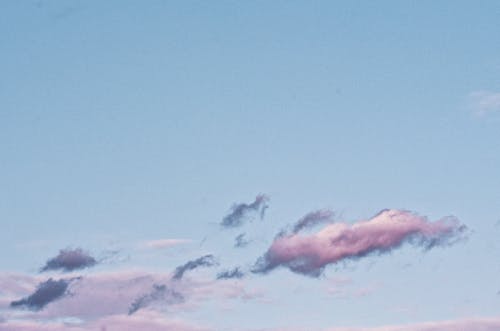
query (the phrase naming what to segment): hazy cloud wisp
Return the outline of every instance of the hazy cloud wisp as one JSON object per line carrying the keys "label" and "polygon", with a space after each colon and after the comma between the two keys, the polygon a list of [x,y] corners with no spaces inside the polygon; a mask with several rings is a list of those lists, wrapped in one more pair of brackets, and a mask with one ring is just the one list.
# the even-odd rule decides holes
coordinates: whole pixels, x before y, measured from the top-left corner
{"label": "hazy cloud wisp", "polygon": [[172,278],[178,280],[182,279],[183,276],[186,271],[193,270],[200,267],[208,267],[213,266],[217,264],[217,262],[214,256],[210,254],[203,256],[194,260],[189,261],[182,265],[177,267]]}
{"label": "hazy cloud wisp", "polygon": [[243,278],[245,274],[244,273],[239,267],[237,267],[230,270],[226,270],[219,273],[218,273],[216,278],[219,280],[224,279],[238,279]]}
{"label": "hazy cloud wisp", "polygon": [[236,204],[231,208],[231,212],[223,218],[222,222],[220,223],[222,227],[227,228],[233,228],[241,226],[249,213],[255,213],[260,212],[261,219],[265,216],[265,211],[268,207],[267,202],[268,204],[269,199],[266,195],[262,195],[262,194],[257,196],[253,202],[249,204],[244,203]]}
{"label": "hazy cloud wisp", "polygon": [[133,314],[139,310],[148,306],[154,302],[159,301],[169,304],[179,303],[184,301],[184,296],[180,293],[164,285],[153,284],[153,290],[149,293],[144,295],[135,300],[131,305],[128,313],[129,315]]}

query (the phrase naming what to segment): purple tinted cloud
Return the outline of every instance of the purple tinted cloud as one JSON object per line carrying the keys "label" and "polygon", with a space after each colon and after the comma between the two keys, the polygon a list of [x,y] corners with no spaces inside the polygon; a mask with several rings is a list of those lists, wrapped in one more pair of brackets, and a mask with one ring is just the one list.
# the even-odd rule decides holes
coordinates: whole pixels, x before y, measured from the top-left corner
{"label": "purple tinted cloud", "polygon": [[252,272],[261,273],[266,273],[280,266],[286,267],[294,272],[312,276],[319,276],[326,265],[336,263],[343,260],[360,258],[373,253],[385,253],[399,247],[404,243],[408,243],[428,249],[441,245],[449,244],[461,236],[467,228],[458,222],[455,218],[449,217],[431,223],[425,218],[409,211],[395,210],[384,210],[370,219],[352,224],[340,223],[329,224],[315,234],[305,235],[295,233],[289,234],[283,234],[275,239],[266,253],[257,261]]}
{"label": "purple tinted cloud", "polygon": [[16,301],[12,301],[10,304],[11,307],[23,307],[27,308],[31,310],[39,310],[44,308],[48,304],[64,296],[71,281],[62,279],[58,280],[54,280],[51,278],[46,281],[41,283],[40,283],[34,293],[22,299]]}

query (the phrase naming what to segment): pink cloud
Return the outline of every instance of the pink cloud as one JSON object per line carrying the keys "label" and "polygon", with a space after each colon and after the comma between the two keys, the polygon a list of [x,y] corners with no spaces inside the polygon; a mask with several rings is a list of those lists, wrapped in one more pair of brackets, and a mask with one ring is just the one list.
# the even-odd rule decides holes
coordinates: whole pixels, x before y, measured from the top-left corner
{"label": "pink cloud", "polygon": [[194,325],[178,319],[167,318],[163,315],[159,313],[151,311],[145,311],[131,316],[125,315],[113,315],[104,317],[93,321],[80,323],[46,322],[31,320],[33,321],[15,321],[0,323],[0,331],[62,331],[64,330],[75,331],[144,331],[142,330],[153,331],[207,331],[211,329]]}
{"label": "pink cloud", "polygon": [[279,266],[284,266],[295,272],[311,275],[318,276],[326,265],[336,263],[343,260],[363,257],[371,253],[380,253],[387,252],[399,247],[406,242],[429,249],[435,246],[450,243],[467,229],[454,218],[448,217],[431,223],[425,218],[409,211],[395,210],[384,210],[371,219],[360,221],[354,224],[340,223],[329,224],[315,234],[305,235],[299,233],[285,234],[276,238],[264,256],[257,264],[253,272],[267,272]]}
{"label": "pink cloud", "polygon": [[[108,316],[128,314],[131,306],[137,299],[152,292],[155,285],[164,285],[176,293],[180,293],[185,300],[173,303],[167,298],[161,298],[140,310],[151,311],[167,309],[170,313],[195,310],[205,302],[221,300],[248,300],[259,299],[263,296],[262,292],[247,288],[243,280],[224,282],[209,279],[185,277],[180,281],[172,280],[172,274],[167,272],[125,271],[117,271],[113,272],[103,272],[90,274],[72,282],[67,290],[68,294],[56,301],[50,303],[43,310],[36,312],[31,311],[10,309],[9,305],[11,301],[28,295],[33,292],[40,281],[40,276],[18,275],[0,275],[0,283],[3,295],[0,295],[0,308],[5,308],[5,319],[19,318],[42,319],[49,320],[59,318],[77,318],[84,321],[98,319]],[[68,274],[67,278],[72,278],[74,274]],[[15,278],[20,279],[19,283],[15,283]]]}
{"label": "pink cloud", "polygon": [[331,328],[324,331],[496,331],[500,330],[500,317],[496,317],[494,318],[477,318],[458,320],[443,321],[437,322],[432,322],[413,324],[395,326],[367,327],[353,327]]}

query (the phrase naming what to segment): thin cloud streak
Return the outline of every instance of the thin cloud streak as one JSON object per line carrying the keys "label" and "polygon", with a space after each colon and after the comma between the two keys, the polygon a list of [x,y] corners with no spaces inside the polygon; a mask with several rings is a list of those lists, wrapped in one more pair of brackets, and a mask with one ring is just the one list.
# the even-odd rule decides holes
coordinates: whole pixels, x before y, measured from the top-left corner
{"label": "thin cloud streak", "polygon": [[81,323],[70,323],[40,320],[26,321],[22,320],[8,321],[0,324],[0,331],[95,331],[111,331],[115,330],[126,331],[207,331],[215,329],[196,325],[179,319],[165,317],[164,314],[152,311],[142,311],[133,315],[112,315],[103,317],[96,320],[88,321]]}
{"label": "thin cloud streak", "polygon": [[220,280],[225,279],[240,279],[244,277],[245,275],[245,273],[238,267],[237,267],[230,270],[226,270],[218,273],[216,277],[216,279]]}
{"label": "thin cloud streak", "polygon": [[319,210],[317,211],[311,212],[307,214],[299,220],[297,222],[292,229],[292,233],[296,234],[297,233],[303,230],[325,222],[329,222],[333,221],[334,212],[327,210]]}
{"label": "thin cloud streak", "polygon": [[186,271],[190,271],[200,267],[209,267],[217,265],[217,262],[214,256],[210,254],[203,256],[194,260],[191,260],[182,265],[177,267],[172,278],[172,279],[179,280],[183,278],[184,274]]}
{"label": "thin cloud streak", "polygon": [[153,303],[159,301],[165,304],[175,304],[183,302],[185,299],[183,295],[175,290],[170,288],[165,285],[154,284],[151,292],[144,295],[138,298],[132,303],[128,312],[129,315],[136,313],[140,309],[147,307]]}
{"label": "thin cloud streak", "polygon": [[497,318],[480,318],[457,320],[430,322],[396,326],[366,327],[357,327],[331,328],[324,331],[496,331],[500,330],[500,318],[496,317]]}
{"label": "thin cloud streak", "polygon": [[147,241],[145,244],[146,247],[154,249],[161,249],[168,248],[180,245],[185,244],[191,243],[193,241],[186,239],[157,239],[159,240],[155,240]]}
{"label": "thin cloud streak", "polygon": [[485,115],[496,112],[500,112],[500,92],[486,91],[478,91],[472,92],[469,96],[471,105],[475,112],[479,115]]}

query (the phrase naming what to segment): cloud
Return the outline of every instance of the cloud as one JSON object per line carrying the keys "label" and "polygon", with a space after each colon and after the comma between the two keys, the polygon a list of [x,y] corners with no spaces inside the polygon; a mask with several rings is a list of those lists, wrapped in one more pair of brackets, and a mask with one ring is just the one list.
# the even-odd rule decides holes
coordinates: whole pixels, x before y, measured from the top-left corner
{"label": "cloud", "polygon": [[51,278],[46,281],[39,284],[35,292],[27,297],[19,300],[13,301],[10,304],[11,307],[25,307],[31,310],[39,310],[44,308],[48,304],[62,297],[67,293],[68,286],[72,280],[67,280],[61,279],[56,281]]}
{"label": "cloud", "polygon": [[394,210],[384,210],[369,220],[361,221],[353,224],[339,223],[328,224],[317,233],[309,235],[295,234],[282,234],[275,239],[266,253],[256,263],[252,271],[256,273],[266,273],[280,266],[286,267],[294,272],[311,276],[319,276],[326,265],[349,259],[357,259],[375,253],[382,254],[399,247],[404,243],[408,243],[428,249],[441,245],[450,244],[459,239],[466,229],[456,218],[448,217],[431,223],[425,218],[410,211]]}
{"label": "cloud", "polygon": [[307,214],[299,220],[297,222],[293,227],[292,232],[295,234],[303,230],[314,226],[324,222],[331,222],[334,215],[333,211],[327,210],[319,210],[317,211],[311,212]]}
{"label": "cloud", "polygon": [[[77,281],[71,281],[64,294],[40,310],[18,310],[8,309],[13,298],[27,296],[35,290],[40,277],[20,274],[0,274],[0,310],[7,321],[12,319],[51,320],[77,319],[81,321],[88,321],[114,315],[127,315],[134,303],[139,303],[140,307],[133,316],[146,311],[163,311],[166,306],[169,312],[177,315],[183,312],[194,310],[206,302],[214,302],[230,300],[251,300],[261,298],[263,294],[251,288],[247,288],[246,284],[239,280],[228,282],[215,280],[211,277],[201,278],[184,277],[181,282],[172,279],[172,272],[153,272],[133,270],[122,270],[124,271],[102,272],[89,274]],[[20,285],[13,284],[14,280],[19,279]]]}
{"label": "cloud", "polygon": [[85,252],[80,248],[75,249],[62,249],[56,257],[50,259],[46,262],[45,266],[41,268],[41,272],[53,270],[73,271],[74,270],[82,269],[94,266],[97,262],[96,259],[91,256],[86,252]]}
{"label": "cloud", "polygon": [[500,111],[500,92],[484,91],[477,91],[473,92],[469,95],[472,106],[476,113],[480,115],[487,115],[487,114]]}
{"label": "cloud", "polygon": [[177,267],[172,278],[178,280],[182,279],[183,276],[186,271],[193,270],[199,267],[208,267],[216,265],[217,263],[213,255],[209,254],[204,256],[203,256],[194,260],[189,261],[186,263],[182,265]]}
{"label": "cloud", "polygon": [[146,307],[155,302],[160,301],[163,303],[171,304],[180,303],[184,301],[184,296],[180,293],[175,290],[170,288],[165,285],[154,284],[151,292],[144,295],[138,298],[132,303],[128,312],[129,315],[133,314],[139,310]]}
{"label": "cloud", "polygon": [[251,242],[247,239],[246,238],[246,234],[244,233],[242,233],[235,237],[235,240],[234,247],[238,248],[242,248],[248,245]]}
{"label": "cloud", "polygon": [[496,318],[480,318],[433,322],[394,326],[370,327],[358,327],[330,328],[325,331],[466,331],[496,331],[500,330],[500,318]]}
{"label": "cloud", "polygon": [[152,311],[142,311],[133,315],[112,315],[86,322],[80,323],[74,323],[37,320],[31,321],[25,321],[19,320],[0,323],[0,331],[95,331],[111,331],[115,330],[126,331],[141,331],[145,330],[150,331],[205,331],[214,330],[207,327],[198,326],[188,322],[177,319],[164,317],[164,314]]}
{"label": "cloud", "polygon": [[[214,329],[193,324],[182,320],[165,317],[162,313],[151,311],[142,311],[132,315],[113,315],[88,322],[73,324],[58,322],[34,321],[8,321],[0,324],[0,331],[111,331],[115,330],[126,331],[140,331],[144,330],[153,331],[209,331]],[[496,331],[500,330],[500,317],[492,318],[475,318],[410,324],[397,326],[391,325],[376,327],[336,327],[324,329],[317,329],[323,331],[465,331]],[[290,327],[291,328],[265,329],[267,331],[310,331],[310,328]]]}
{"label": "cloud", "polygon": [[216,278],[220,280],[223,279],[232,279],[236,278],[239,279],[244,277],[244,272],[239,269],[241,268],[237,267],[236,268],[229,270],[223,271],[219,273],[218,273]]}
{"label": "cloud", "polygon": [[183,239],[161,239],[157,240],[152,240],[145,243],[145,246],[149,248],[158,249],[168,248],[179,245],[189,243],[191,242],[191,240]]}
{"label": "cloud", "polygon": [[246,217],[251,213],[256,213],[260,211],[260,215],[261,219],[265,216],[265,211],[268,207],[267,202],[268,204],[269,199],[266,195],[262,195],[262,194],[257,196],[253,202],[249,204],[243,203],[233,205],[229,214],[225,216],[220,224],[225,228],[233,228],[238,227],[242,225]]}

